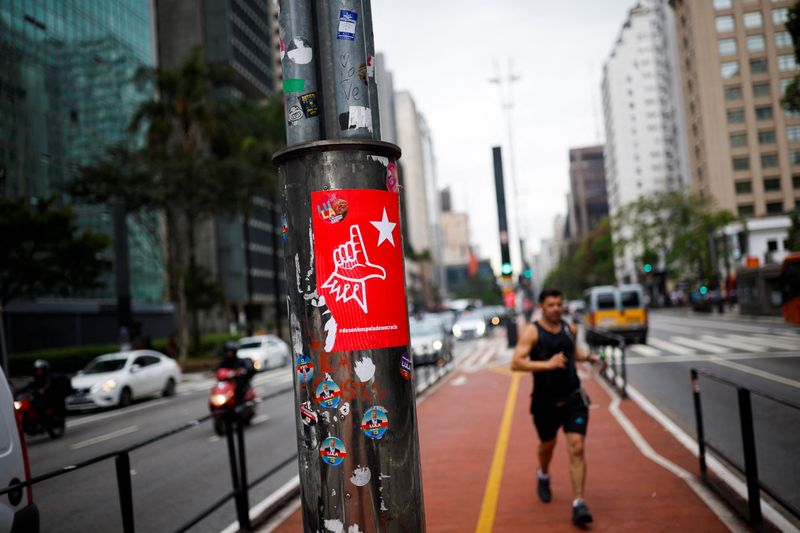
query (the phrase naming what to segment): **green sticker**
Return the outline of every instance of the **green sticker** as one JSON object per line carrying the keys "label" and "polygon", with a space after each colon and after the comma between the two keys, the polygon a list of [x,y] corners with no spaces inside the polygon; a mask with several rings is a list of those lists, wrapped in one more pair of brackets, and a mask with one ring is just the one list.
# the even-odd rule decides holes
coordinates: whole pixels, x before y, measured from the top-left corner
{"label": "green sticker", "polygon": [[305,88],[305,80],[296,78],[289,78],[283,80],[283,87],[284,93],[295,92],[304,92]]}

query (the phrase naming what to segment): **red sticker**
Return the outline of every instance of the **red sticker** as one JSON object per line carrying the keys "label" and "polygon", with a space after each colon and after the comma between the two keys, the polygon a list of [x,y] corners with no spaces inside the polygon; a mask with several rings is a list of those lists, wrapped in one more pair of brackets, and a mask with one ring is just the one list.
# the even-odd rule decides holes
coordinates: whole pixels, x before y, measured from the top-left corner
{"label": "red sticker", "polygon": [[326,334],[335,335],[330,352],[404,346],[408,344],[407,306],[404,284],[404,268],[399,216],[399,194],[376,190],[338,190],[311,192],[317,289],[319,295],[323,296],[335,322],[335,328],[326,328]]}

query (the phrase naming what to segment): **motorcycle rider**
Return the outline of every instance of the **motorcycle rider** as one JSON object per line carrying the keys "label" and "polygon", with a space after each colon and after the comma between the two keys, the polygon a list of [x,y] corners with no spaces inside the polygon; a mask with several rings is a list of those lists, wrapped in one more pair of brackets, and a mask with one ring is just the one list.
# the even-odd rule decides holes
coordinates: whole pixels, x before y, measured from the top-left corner
{"label": "motorcycle rider", "polygon": [[29,394],[31,398],[31,405],[36,412],[40,420],[44,420],[46,417],[47,408],[51,406],[55,408],[57,415],[64,416],[66,411],[64,401],[65,397],[71,392],[65,387],[66,380],[58,374],[51,374],[49,362],[43,359],[37,359],[34,363],[33,381],[18,391],[18,394]]}
{"label": "motorcycle rider", "polygon": [[235,391],[236,405],[240,404],[250,386],[250,381],[255,372],[252,362],[249,358],[241,359],[237,357],[237,345],[234,341],[229,341],[224,344],[223,351],[223,358],[216,369],[227,369],[236,370],[237,374],[235,378]]}

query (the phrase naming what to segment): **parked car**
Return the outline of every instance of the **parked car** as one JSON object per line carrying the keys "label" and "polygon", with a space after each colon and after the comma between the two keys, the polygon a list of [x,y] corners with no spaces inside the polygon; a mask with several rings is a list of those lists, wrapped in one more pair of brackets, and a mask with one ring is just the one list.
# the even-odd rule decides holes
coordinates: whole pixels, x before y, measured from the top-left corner
{"label": "parked car", "polygon": [[453,326],[453,333],[456,338],[461,340],[481,337],[485,335],[487,328],[486,322],[482,313],[477,310],[466,310],[459,316]]}
{"label": "parked car", "polygon": [[440,321],[427,319],[428,320],[414,320],[410,321],[410,328],[411,346],[414,364],[416,365],[431,364],[445,364],[452,360],[452,344],[448,333]]}
{"label": "parked car", "polygon": [[[0,487],[6,487],[30,479],[30,468],[25,441],[19,419],[16,415],[13,397],[2,368],[0,368]],[[0,497],[0,531],[14,533],[39,533],[39,512],[32,500],[32,489],[29,487]]]}
{"label": "parked car", "polygon": [[488,306],[477,309],[482,313],[488,326],[492,328],[501,325],[504,318],[506,314],[505,308],[501,306]]}
{"label": "parked car", "polygon": [[239,340],[238,343],[237,356],[240,358],[248,358],[252,360],[254,368],[258,371],[281,367],[287,365],[291,359],[291,353],[288,344],[278,337],[274,335],[262,335],[260,336],[246,337]]}
{"label": "parked car", "polygon": [[129,405],[134,400],[158,394],[165,396],[172,396],[181,378],[181,370],[174,360],[158,352],[147,350],[137,350],[102,355],[94,359],[70,381],[75,392],[67,398],[67,409],[75,410]]}

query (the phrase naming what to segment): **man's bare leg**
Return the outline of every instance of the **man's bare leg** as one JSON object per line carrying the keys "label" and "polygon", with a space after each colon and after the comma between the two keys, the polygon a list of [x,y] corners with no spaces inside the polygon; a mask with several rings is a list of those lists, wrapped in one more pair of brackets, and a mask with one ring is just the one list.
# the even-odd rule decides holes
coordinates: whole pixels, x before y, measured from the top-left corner
{"label": "man's bare leg", "polygon": [[540,442],[538,449],[538,455],[541,473],[545,475],[549,475],[549,466],[552,459],[553,451],[556,444],[556,437],[551,440]]}
{"label": "man's bare leg", "polygon": [[570,475],[574,500],[583,499],[586,474],[586,463],[584,455],[584,435],[576,433],[566,433],[570,465]]}

